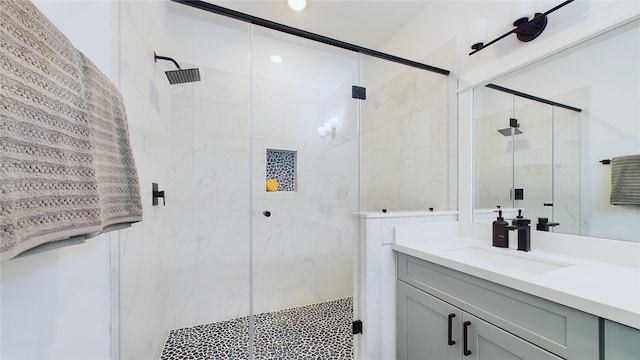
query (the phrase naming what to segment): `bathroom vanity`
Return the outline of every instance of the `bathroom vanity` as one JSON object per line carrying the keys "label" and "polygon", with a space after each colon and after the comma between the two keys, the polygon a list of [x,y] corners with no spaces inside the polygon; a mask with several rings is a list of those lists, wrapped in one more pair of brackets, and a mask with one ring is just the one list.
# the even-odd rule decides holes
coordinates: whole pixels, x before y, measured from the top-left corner
{"label": "bathroom vanity", "polygon": [[[393,247],[396,252],[397,278],[396,284],[397,334],[396,350],[399,359],[461,359],[466,357],[476,359],[517,358],[534,359],[640,359],[640,268],[631,266],[536,249],[535,237],[532,241],[532,252],[526,252],[492,247],[489,240],[460,234],[451,224],[447,224],[451,232],[437,236],[420,234],[439,232],[438,223],[424,226],[397,227]],[[639,244],[624,244],[632,247]]]}

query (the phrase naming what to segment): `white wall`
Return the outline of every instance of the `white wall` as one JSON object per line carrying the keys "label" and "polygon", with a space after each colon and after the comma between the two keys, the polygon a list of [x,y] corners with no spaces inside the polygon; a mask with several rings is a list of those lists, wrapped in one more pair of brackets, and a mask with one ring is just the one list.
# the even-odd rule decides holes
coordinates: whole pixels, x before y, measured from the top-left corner
{"label": "white wall", "polygon": [[[0,357],[4,359],[44,359],[48,358],[81,359],[112,359],[112,313],[111,248],[117,245],[117,234],[110,233],[89,240],[84,244],[71,246],[8,261],[1,265],[0,302],[1,331],[0,336]],[[36,6],[108,77],[117,84],[118,77],[117,36],[117,4],[111,2],[35,1]]]}

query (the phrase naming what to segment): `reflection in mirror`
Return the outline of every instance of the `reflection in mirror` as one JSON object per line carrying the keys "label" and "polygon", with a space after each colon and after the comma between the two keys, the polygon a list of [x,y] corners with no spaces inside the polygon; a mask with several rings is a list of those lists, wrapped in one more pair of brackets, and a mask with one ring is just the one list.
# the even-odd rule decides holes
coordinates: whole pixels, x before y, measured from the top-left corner
{"label": "reflection in mirror", "polygon": [[523,209],[525,217],[530,218],[534,229],[540,218],[547,219],[546,225],[541,227],[545,231],[633,241],[640,241],[640,206],[611,206],[609,199],[611,188],[611,167],[603,164],[599,160],[640,153],[640,39],[639,20],[635,20],[541,61],[494,80],[491,84],[474,88],[474,222],[489,223],[496,217],[492,211],[498,206],[508,209]]}

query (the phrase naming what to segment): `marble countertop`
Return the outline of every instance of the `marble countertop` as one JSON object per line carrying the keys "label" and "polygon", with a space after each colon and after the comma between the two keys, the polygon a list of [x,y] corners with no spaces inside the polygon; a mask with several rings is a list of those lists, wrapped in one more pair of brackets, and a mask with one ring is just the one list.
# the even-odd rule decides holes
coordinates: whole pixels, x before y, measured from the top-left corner
{"label": "marble countertop", "polygon": [[[490,281],[607,319],[640,329],[640,268],[622,265],[534,249],[530,252],[518,251],[512,248],[500,248],[492,247],[490,241],[458,235],[442,238],[413,239],[406,241],[396,233],[396,241],[391,247],[396,251]],[[532,270],[520,265],[528,263],[539,265],[550,264],[548,268],[534,266]],[[479,258],[474,256],[475,251],[489,256]],[[504,263],[501,258],[507,259]]]}

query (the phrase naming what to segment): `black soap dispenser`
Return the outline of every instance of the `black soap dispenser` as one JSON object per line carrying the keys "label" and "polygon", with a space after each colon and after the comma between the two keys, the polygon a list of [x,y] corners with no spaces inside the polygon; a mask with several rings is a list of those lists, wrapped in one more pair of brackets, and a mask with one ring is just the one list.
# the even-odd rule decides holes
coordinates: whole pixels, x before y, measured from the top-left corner
{"label": "black soap dispenser", "polygon": [[503,219],[502,214],[502,210],[498,210],[498,215],[497,219],[493,223],[493,238],[492,245],[496,247],[509,248],[509,237],[508,222]]}

